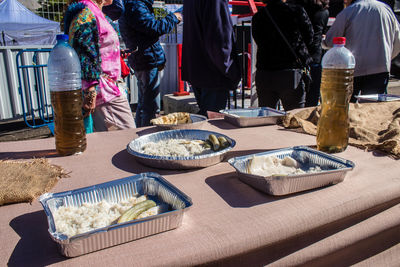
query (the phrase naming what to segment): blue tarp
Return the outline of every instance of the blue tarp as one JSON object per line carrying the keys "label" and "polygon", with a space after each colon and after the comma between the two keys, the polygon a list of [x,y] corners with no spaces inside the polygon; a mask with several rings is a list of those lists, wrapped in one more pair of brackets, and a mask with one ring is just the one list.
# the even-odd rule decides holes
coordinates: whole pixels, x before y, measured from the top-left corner
{"label": "blue tarp", "polygon": [[32,12],[16,0],[2,0],[0,3],[0,41],[2,45],[50,45],[55,44],[55,39],[57,34],[60,33],[60,24],[54,21],[48,20],[39,16]]}

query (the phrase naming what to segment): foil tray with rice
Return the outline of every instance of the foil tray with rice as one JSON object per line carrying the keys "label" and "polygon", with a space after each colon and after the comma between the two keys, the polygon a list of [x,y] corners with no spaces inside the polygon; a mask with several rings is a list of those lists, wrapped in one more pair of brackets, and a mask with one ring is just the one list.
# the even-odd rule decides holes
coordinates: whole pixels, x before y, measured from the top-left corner
{"label": "foil tray with rice", "polygon": [[[42,195],[39,200],[42,205],[47,217],[51,238],[58,244],[61,254],[68,257],[74,257],[141,238],[177,228],[181,225],[184,213],[193,205],[190,198],[158,174],[154,173],[142,173],[136,175],[92,186],[59,193],[47,193]],[[99,217],[91,221],[90,215],[99,213],[99,206],[108,203],[113,207],[120,203],[133,199],[142,199],[122,213],[122,215],[108,225],[101,225]],[[76,222],[77,218],[67,221],[60,220],[59,210],[69,209],[69,216],[76,215],[80,217],[86,216],[82,222],[83,226]],[[71,228],[90,229],[86,233],[83,229],[80,233],[64,233],[64,223],[70,223]],[[85,208],[84,214],[73,214],[81,207]],[[114,214],[115,210],[106,210],[101,214]],[[154,214],[148,211],[157,207],[161,207]],[[92,206],[94,211],[88,212]]]}
{"label": "foil tray with rice", "polygon": [[235,146],[236,142],[231,138],[225,135],[211,131],[191,129],[184,129],[180,130],[171,130],[144,135],[133,140],[127,145],[127,151],[136,158],[136,160],[145,165],[156,168],[169,169],[182,169],[201,168],[213,165],[222,161],[227,153]]}
{"label": "foil tray with rice", "polygon": [[249,185],[265,193],[278,196],[290,194],[329,185],[336,184],[343,181],[348,171],[350,171],[355,167],[354,163],[348,160],[303,146],[292,147],[253,154],[232,158],[228,161],[232,167],[234,167],[240,180]]}

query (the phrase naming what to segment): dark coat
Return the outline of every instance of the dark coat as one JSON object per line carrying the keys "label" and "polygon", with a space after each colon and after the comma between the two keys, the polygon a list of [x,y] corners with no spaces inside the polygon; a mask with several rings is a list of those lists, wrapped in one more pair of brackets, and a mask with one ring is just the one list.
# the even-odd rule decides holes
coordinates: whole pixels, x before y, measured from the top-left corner
{"label": "dark coat", "polygon": [[[278,70],[296,68],[300,68],[299,64],[297,64],[294,56],[290,49],[272,23],[263,9],[258,11],[252,18],[252,31],[253,37],[257,45],[257,61],[256,66],[258,70]],[[308,50],[312,48],[313,34],[313,27],[309,18],[305,10],[301,6],[283,3],[281,0],[271,0],[266,7],[278,26],[285,36],[292,48],[300,59],[303,65],[308,65],[313,62]]]}
{"label": "dark coat", "polygon": [[329,13],[328,9],[320,9],[311,11],[309,14],[309,16],[313,26],[314,34],[312,45],[312,47],[310,51],[310,53],[313,59],[313,63],[319,63],[321,62],[322,52],[322,35],[327,33],[327,25],[329,17]]}
{"label": "dark coat", "polygon": [[118,20],[123,13],[124,11],[124,7],[123,0],[113,0],[112,4],[107,6],[104,6],[102,9],[103,13],[105,14],[113,20],[113,21]]}
{"label": "dark coat", "polygon": [[313,63],[320,63],[322,55],[322,45],[321,47],[322,39],[322,35],[327,33],[328,28],[327,24],[329,19],[329,12],[328,8],[324,7],[322,3],[318,4],[311,0],[290,0],[291,3],[297,4],[303,7],[308,15],[310,19],[313,26],[314,34],[313,39],[310,50],[309,49],[310,54],[313,59]]}
{"label": "dark coat", "polygon": [[185,0],[183,11],[183,39],[182,62],[182,79],[189,82],[193,86],[200,88],[214,88],[233,89],[238,83],[241,77],[237,53],[235,46],[235,40],[232,22],[228,7],[228,0]]}
{"label": "dark coat", "polygon": [[164,51],[159,41],[159,37],[170,32],[179,21],[174,14],[170,13],[163,19],[156,19],[152,7],[154,0],[125,0],[125,10],[119,21],[119,26],[122,38],[128,49],[138,49],[138,51],[131,54],[128,59],[131,67],[136,71],[147,70],[164,65],[166,61]]}

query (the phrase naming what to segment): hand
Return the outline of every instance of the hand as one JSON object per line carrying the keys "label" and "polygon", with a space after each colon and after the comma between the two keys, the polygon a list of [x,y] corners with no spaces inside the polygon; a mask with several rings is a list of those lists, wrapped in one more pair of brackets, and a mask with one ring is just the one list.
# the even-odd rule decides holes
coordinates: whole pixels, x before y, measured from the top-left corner
{"label": "hand", "polygon": [[131,54],[131,51],[127,49],[128,50],[121,50],[121,57],[124,59],[128,58]]}
{"label": "hand", "polygon": [[179,21],[180,22],[183,20],[182,15],[181,13],[177,12],[174,13],[174,14]]}
{"label": "hand", "polygon": [[93,114],[96,106],[96,91],[94,86],[91,87],[84,91],[84,96],[83,105],[82,107],[84,111],[84,117],[86,117],[90,115],[92,112]]}

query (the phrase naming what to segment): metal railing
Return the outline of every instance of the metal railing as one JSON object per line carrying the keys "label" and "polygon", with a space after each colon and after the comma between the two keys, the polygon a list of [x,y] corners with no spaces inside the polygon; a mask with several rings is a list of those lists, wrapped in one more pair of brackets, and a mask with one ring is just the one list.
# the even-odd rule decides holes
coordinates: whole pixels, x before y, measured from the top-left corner
{"label": "metal railing", "polygon": [[25,49],[18,52],[16,56],[17,71],[18,77],[18,92],[20,96],[22,111],[22,115],[26,125],[32,128],[36,128],[44,126],[48,126],[53,135],[54,133],[53,111],[50,98],[50,91],[47,85],[47,60],[51,49]]}
{"label": "metal railing", "polygon": [[[39,110],[42,112],[41,104],[50,105],[50,95],[47,84],[47,68],[43,65],[47,65],[48,53],[38,53],[34,61],[34,50],[47,51],[52,50],[52,46],[17,46],[13,47],[9,46],[6,47],[0,47],[0,122],[12,122],[25,119],[34,127],[41,124]],[[161,97],[167,94],[172,94],[177,88],[177,59],[176,44],[162,44],[165,51],[167,62],[165,68],[160,74],[160,83]],[[135,105],[138,99],[137,92],[137,81],[135,75],[129,75],[125,80],[130,90],[129,101],[131,105]],[[36,95],[36,89],[40,87],[46,87],[46,97],[47,103],[38,101]],[[43,75],[39,80],[39,73],[35,73],[33,66],[39,66],[40,64],[43,68]],[[34,114],[36,125],[32,124],[31,112]],[[31,91],[32,100],[26,101],[25,98],[30,95]],[[18,59],[19,69],[16,63],[17,54],[19,54]],[[43,100],[43,94],[38,98]],[[35,74],[38,78],[37,82],[35,79]],[[24,97],[24,103],[22,104],[22,97]],[[22,74],[27,71],[29,74]],[[20,51],[25,49],[25,53]],[[44,84],[38,84],[44,82]]]}

